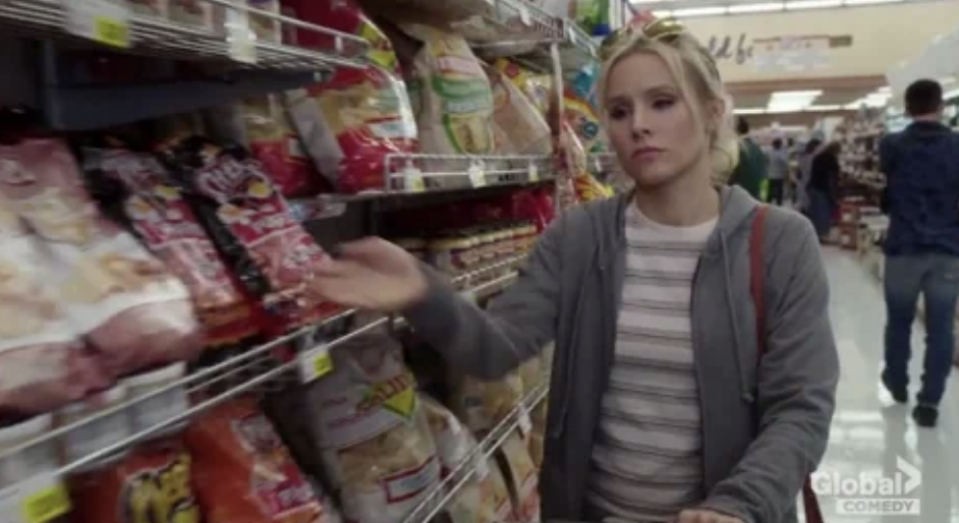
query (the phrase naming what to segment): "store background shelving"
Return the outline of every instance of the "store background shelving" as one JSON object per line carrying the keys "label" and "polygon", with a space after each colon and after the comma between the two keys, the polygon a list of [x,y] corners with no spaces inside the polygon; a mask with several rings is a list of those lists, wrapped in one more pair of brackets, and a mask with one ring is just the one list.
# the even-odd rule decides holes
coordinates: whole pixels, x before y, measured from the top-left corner
{"label": "store background shelving", "polygon": [[[365,68],[369,44],[360,37],[224,0],[201,0],[226,11],[228,19],[244,20],[236,29],[201,28],[132,13],[109,11],[113,33],[78,36],[68,23],[74,7],[103,0],[81,0],[74,5],[56,0],[0,0],[0,71],[19,71],[0,84],[0,101],[37,107],[48,129],[63,132],[94,131],[208,108],[229,101],[300,88],[326,78],[336,67]],[[146,426],[117,433],[91,453],[63,462],[46,471],[40,483],[31,478],[0,488],[0,514],[11,514],[31,503],[55,502],[59,491],[51,488],[61,478],[192,420],[219,404],[250,392],[260,396],[323,378],[331,349],[384,325],[397,334],[410,328],[401,318],[385,317],[360,325],[354,324],[358,311],[347,310],[237,353],[228,352],[194,366],[184,377],[147,393],[122,401],[81,420],[56,427],[37,437],[0,448],[0,469],[12,467],[37,448],[60,446],[65,440],[105,431],[104,424],[135,416],[146,405],[186,403],[186,407]],[[558,208],[569,174],[559,156],[452,156],[409,154],[386,157],[383,189],[350,195],[332,194],[290,199],[292,210],[320,245],[327,246],[364,235],[381,233],[387,213],[471,201],[523,188],[556,186]],[[479,57],[506,56],[552,74],[556,84],[553,102],[562,109],[562,87],[566,74],[597,60],[598,42],[571,20],[554,17],[527,0],[459,0],[463,8],[485,21],[478,32],[463,28]],[[511,432],[528,431],[528,417],[548,395],[545,383],[531,391],[480,440],[479,444],[403,521],[413,523],[432,520],[476,471],[476,455],[492,456]],[[510,286],[517,278],[525,256],[512,256],[457,276],[450,281],[466,298],[481,304]],[[247,24],[250,15],[270,19],[282,33],[289,30],[308,31],[328,37],[332,44],[323,50],[256,39]],[[147,63],[138,81],[93,82],[73,65],[77,58],[118,64]],[[603,178],[615,170],[615,159],[607,153],[593,156],[590,170]],[[623,23],[632,12],[628,2],[616,4],[614,23]],[[182,61],[196,65],[184,75]],[[559,120],[553,119],[551,128],[558,135]],[[49,511],[44,522],[60,515]]]}

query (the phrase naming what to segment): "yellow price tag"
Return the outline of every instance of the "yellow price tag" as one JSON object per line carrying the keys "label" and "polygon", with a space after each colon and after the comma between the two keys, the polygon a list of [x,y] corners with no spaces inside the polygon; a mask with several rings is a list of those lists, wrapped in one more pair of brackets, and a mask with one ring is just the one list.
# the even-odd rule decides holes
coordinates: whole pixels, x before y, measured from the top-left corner
{"label": "yellow price tag", "polygon": [[61,482],[56,483],[26,496],[23,501],[22,508],[22,515],[25,523],[46,523],[69,512],[71,508],[69,496],[65,487]]}
{"label": "yellow price tag", "polygon": [[130,32],[129,25],[126,21],[118,20],[102,16],[96,16],[94,19],[94,40],[98,42],[116,47],[125,48],[130,47]]}
{"label": "yellow price tag", "polygon": [[404,173],[404,187],[406,191],[417,193],[423,192],[426,190],[426,186],[424,178],[420,170],[416,168],[409,168]]}
{"label": "yellow price tag", "polygon": [[334,368],[334,364],[327,345],[322,344],[314,348],[303,352],[299,355],[299,365],[301,382],[305,384],[316,380],[330,373]]}
{"label": "yellow price tag", "polygon": [[328,350],[317,355],[313,359],[313,369],[314,377],[317,378],[324,376],[333,370],[333,362]]}
{"label": "yellow price tag", "polygon": [[479,188],[486,186],[486,176],[484,166],[480,163],[476,162],[471,164],[468,171],[469,177],[473,186]]}

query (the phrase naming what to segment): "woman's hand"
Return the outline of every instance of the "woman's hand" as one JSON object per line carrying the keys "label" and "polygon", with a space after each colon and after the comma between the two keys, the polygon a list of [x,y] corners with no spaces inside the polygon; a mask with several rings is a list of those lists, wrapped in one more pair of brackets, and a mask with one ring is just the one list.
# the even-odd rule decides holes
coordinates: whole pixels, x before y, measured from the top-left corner
{"label": "woman's hand", "polygon": [[741,519],[725,515],[715,512],[707,510],[683,510],[680,514],[675,523],[745,523]]}
{"label": "woman's hand", "polygon": [[398,312],[415,304],[426,296],[428,284],[416,258],[398,246],[378,238],[369,238],[342,245],[340,255],[323,264],[318,270],[313,280],[308,283],[308,291],[322,299],[346,306],[386,313]]}

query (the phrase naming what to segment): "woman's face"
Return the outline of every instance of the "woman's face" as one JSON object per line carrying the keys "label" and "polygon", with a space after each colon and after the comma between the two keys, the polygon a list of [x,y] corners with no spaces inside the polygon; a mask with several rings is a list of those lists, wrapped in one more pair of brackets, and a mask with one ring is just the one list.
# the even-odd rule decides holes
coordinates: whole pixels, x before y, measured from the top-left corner
{"label": "woman's face", "polygon": [[664,61],[656,54],[638,53],[621,59],[610,72],[607,84],[607,100],[608,132],[611,142],[625,172],[641,187],[653,188],[670,183],[691,170],[694,165],[708,156],[709,146],[707,134],[683,98],[680,88]]}

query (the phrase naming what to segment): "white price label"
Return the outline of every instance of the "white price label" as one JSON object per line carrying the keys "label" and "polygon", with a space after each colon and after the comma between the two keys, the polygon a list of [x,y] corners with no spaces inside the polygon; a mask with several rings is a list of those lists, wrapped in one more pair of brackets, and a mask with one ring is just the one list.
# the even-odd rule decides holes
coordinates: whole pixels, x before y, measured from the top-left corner
{"label": "white price label", "polygon": [[405,191],[415,193],[424,192],[426,189],[425,181],[421,171],[415,168],[408,168],[403,173],[403,184]]}
{"label": "white price label", "polygon": [[488,459],[483,452],[478,452],[476,458],[475,468],[476,472],[476,478],[478,481],[482,481],[486,479],[491,472],[488,461]]}
{"label": "white price label", "polygon": [[117,0],[61,0],[66,14],[66,28],[68,32],[103,44],[121,48],[128,48],[131,44],[131,13],[125,3]]}
{"label": "white price label", "polygon": [[529,164],[529,172],[528,174],[530,182],[539,182],[540,178],[538,170],[538,166],[534,163]]}
{"label": "white price label", "polygon": [[247,11],[239,9],[228,9],[225,24],[230,57],[236,61],[249,64],[257,64],[256,40],[256,36],[250,27],[249,18]]}
{"label": "white price label", "polygon": [[532,21],[529,9],[525,6],[521,5],[519,8],[520,16],[522,23],[527,26],[532,26]]}
{"label": "white price label", "polygon": [[304,384],[314,381],[330,373],[333,369],[333,362],[327,344],[322,344],[314,348],[303,352],[299,356],[299,365],[301,380]]}
{"label": "white price label", "polygon": [[478,188],[486,186],[486,180],[485,169],[482,162],[475,162],[470,165],[468,172],[471,182],[474,187]]}
{"label": "white price label", "polygon": [[529,436],[532,432],[533,427],[532,420],[528,411],[524,406],[520,407],[519,421],[518,426],[521,434],[524,438]]}
{"label": "white price label", "polygon": [[46,523],[62,516],[71,510],[70,500],[65,486],[57,475],[51,473],[39,475],[17,484],[11,486],[0,491],[0,523]]}

